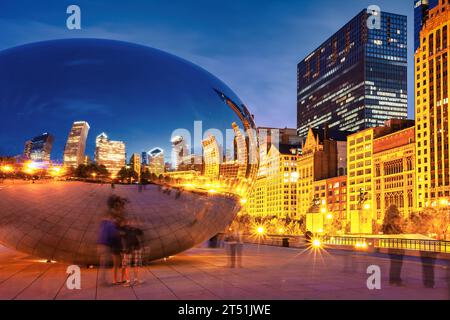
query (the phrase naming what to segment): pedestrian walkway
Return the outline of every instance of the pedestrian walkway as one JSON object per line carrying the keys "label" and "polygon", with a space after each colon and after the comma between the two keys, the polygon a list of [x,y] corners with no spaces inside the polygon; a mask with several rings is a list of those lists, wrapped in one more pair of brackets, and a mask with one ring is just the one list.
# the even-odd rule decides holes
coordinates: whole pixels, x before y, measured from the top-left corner
{"label": "pedestrian walkway", "polygon": [[[144,299],[170,300],[174,299],[201,300],[220,300],[225,299],[242,300],[259,299],[263,300],[282,299],[293,300],[316,299],[331,299],[335,300],[348,299],[408,299],[444,300],[449,299],[449,292],[445,264],[439,263],[436,267],[436,287],[432,289],[425,289],[422,284],[421,263],[413,259],[406,259],[403,266],[402,276],[404,281],[404,287],[392,287],[388,285],[389,261],[386,257],[344,252],[306,251],[297,249],[250,245],[244,247],[243,268],[231,269],[227,267],[228,257],[224,249],[195,248],[165,261],[158,261],[146,266],[142,274],[145,281],[143,285],[132,287],[106,287],[98,285],[98,269],[81,268],[81,290],[68,290],[66,284],[66,269],[68,265],[35,260],[28,256],[0,247],[0,299],[110,299],[127,300]],[[366,284],[368,276],[366,268],[371,265],[377,265],[381,268],[382,290],[369,291]]]}

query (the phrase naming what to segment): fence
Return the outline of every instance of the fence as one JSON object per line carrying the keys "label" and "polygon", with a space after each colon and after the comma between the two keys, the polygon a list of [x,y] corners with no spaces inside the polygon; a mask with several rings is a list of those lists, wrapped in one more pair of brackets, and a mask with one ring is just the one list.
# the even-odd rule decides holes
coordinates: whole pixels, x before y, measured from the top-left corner
{"label": "fence", "polygon": [[385,238],[340,237],[326,237],[324,240],[324,244],[332,246],[334,245],[339,246],[354,246],[358,243],[367,243],[371,242],[375,248],[392,249],[400,249],[417,251],[421,251],[441,253],[450,253],[450,241],[427,240],[413,239]]}

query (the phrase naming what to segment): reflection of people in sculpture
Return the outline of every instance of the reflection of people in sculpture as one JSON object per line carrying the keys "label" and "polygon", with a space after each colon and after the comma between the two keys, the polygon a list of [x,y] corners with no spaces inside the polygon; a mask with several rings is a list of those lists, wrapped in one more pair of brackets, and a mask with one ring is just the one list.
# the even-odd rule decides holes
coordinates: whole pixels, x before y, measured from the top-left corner
{"label": "reflection of people in sculpture", "polygon": [[235,268],[237,260],[237,266],[242,269],[242,262],[243,240],[243,232],[240,224],[236,224],[235,227],[230,230],[226,238],[226,242],[228,243],[228,248],[230,260],[229,267],[231,268]]}
{"label": "reflection of people in sculpture", "polygon": [[113,266],[113,284],[121,284],[118,280],[118,269],[120,265],[121,259],[120,255],[121,251],[120,225],[124,218],[124,212],[125,206],[128,200],[112,194],[107,201],[108,211],[106,216],[101,223],[99,231],[99,236],[97,241],[101,275],[100,276],[100,281],[103,285],[107,284],[106,279],[106,269],[112,258]]}

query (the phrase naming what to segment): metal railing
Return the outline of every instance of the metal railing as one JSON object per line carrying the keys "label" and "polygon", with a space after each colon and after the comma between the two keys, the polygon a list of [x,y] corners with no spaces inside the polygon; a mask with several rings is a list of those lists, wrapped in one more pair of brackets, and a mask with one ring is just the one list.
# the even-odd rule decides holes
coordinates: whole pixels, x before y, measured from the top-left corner
{"label": "metal railing", "polygon": [[420,251],[442,253],[450,253],[450,241],[429,240],[415,239],[386,238],[375,238],[353,237],[327,237],[323,240],[326,245],[345,246],[354,246],[360,243],[371,243],[374,248],[393,249],[399,249],[416,251]]}

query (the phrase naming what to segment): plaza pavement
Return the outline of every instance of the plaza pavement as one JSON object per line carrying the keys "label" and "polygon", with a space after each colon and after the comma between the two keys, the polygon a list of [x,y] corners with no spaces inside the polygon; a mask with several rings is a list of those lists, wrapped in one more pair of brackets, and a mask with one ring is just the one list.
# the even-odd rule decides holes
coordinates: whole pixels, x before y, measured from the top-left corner
{"label": "plaza pavement", "polygon": [[[366,254],[335,251],[306,251],[298,249],[250,245],[244,245],[243,268],[233,269],[227,267],[228,258],[225,249],[195,248],[165,261],[156,261],[145,267],[141,274],[146,283],[133,287],[105,287],[98,284],[98,269],[81,268],[81,290],[68,290],[66,286],[66,271],[67,265],[56,263],[51,264],[36,260],[26,255],[0,247],[0,299],[96,299],[100,300],[109,299],[126,300],[130,299],[175,300],[247,300],[258,299],[262,300],[283,299],[289,300],[324,299],[340,300],[345,299],[365,300],[372,299],[406,299],[447,300],[449,296],[446,265],[442,260],[436,266],[436,287],[432,289],[425,289],[422,284],[421,264],[419,260],[412,258],[405,258],[402,273],[405,287],[391,287],[388,283],[389,261],[385,256],[371,256]],[[367,276],[366,271],[369,265],[377,265],[381,267],[382,275],[382,290],[368,291],[366,284]]]}

